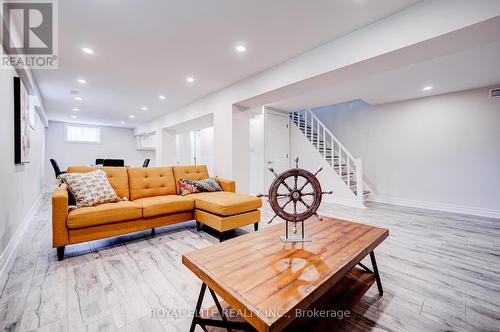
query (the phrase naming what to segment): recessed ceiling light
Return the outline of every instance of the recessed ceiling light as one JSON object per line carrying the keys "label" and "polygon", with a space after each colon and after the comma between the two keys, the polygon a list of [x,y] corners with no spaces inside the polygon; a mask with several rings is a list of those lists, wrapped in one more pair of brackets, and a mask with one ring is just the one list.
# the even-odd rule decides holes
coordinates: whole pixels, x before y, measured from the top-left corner
{"label": "recessed ceiling light", "polygon": [[196,80],[192,77],[190,76],[186,78],[186,81],[190,83],[192,83]]}
{"label": "recessed ceiling light", "polygon": [[425,86],[423,89],[423,91],[429,91],[433,89],[433,87],[431,86]]}
{"label": "recessed ceiling light", "polygon": [[82,51],[87,54],[94,54],[94,50],[93,49],[84,47],[83,49],[82,47]]}
{"label": "recessed ceiling light", "polygon": [[77,112],[81,109],[78,108],[72,108],[73,111]]}
{"label": "recessed ceiling light", "polygon": [[142,107],[141,108],[142,111],[147,111],[148,109],[149,108],[144,106]]}
{"label": "recessed ceiling light", "polygon": [[136,117],[134,115],[130,115],[129,117],[130,119],[134,119]]}
{"label": "recessed ceiling light", "polygon": [[122,125],[126,123],[124,121],[120,121],[120,125],[121,123]]}
{"label": "recessed ceiling light", "polygon": [[83,99],[81,97],[77,96],[73,98],[78,101],[82,101]]}
{"label": "recessed ceiling light", "polygon": [[245,45],[239,44],[241,45],[237,45],[235,48],[236,51],[240,53],[242,53],[246,51],[247,49]]}
{"label": "recessed ceiling light", "polygon": [[80,79],[82,78],[78,79],[77,78],[77,82],[82,84],[86,84],[88,82],[84,79]]}
{"label": "recessed ceiling light", "polygon": [[76,119],[78,117],[74,115],[70,117],[73,119]]}
{"label": "recessed ceiling light", "polygon": [[160,95],[158,98],[161,100],[165,100],[167,98],[163,95]]}

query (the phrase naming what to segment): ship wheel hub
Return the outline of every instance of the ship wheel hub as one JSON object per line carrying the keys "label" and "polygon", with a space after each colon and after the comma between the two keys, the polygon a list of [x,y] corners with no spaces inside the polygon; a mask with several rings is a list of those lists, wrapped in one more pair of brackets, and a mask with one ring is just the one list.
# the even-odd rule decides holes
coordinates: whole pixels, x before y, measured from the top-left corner
{"label": "ship wheel hub", "polygon": [[302,195],[302,193],[298,190],[293,190],[290,195],[290,198],[294,200],[295,201],[297,201],[301,199]]}

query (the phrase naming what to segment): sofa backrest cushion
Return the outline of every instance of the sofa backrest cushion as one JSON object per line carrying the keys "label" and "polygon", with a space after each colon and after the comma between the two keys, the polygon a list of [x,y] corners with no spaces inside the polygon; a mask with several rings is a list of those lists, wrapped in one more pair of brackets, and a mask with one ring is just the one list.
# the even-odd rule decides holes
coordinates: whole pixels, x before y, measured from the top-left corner
{"label": "sofa backrest cushion", "polygon": [[180,194],[179,179],[197,180],[202,180],[210,177],[209,176],[208,171],[206,165],[194,165],[192,166],[174,166],[173,171],[175,178],[175,182],[177,194]]}
{"label": "sofa backrest cushion", "polygon": [[177,190],[176,183],[173,172],[172,167],[153,167],[149,168],[139,167],[135,167],[131,168],[128,168],[129,181],[130,187],[130,199],[135,200],[140,198],[165,195],[177,195]]}
{"label": "sofa backrest cushion", "polygon": [[69,166],[67,170],[68,173],[84,173],[100,169],[104,170],[109,181],[116,193],[119,198],[125,198],[130,199],[129,190],[129,181],[128,177],[127,168],[123,167],[106,167],[84,166]]}

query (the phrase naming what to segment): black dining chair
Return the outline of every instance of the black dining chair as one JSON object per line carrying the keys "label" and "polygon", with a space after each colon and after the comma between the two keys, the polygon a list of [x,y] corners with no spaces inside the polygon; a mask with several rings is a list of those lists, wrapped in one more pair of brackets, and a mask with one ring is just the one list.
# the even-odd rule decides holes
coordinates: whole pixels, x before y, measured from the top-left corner
{"label": "black dining chair", "polygon": [[104,159],[103,166],[121,167],[124,167],[124,160],[122,159]]}
{"label": "black dining chair", "polygon": [[150,162],[150,158],[149,160],[148,158],[144,160],[143,167],[148,167]]}
{"label": "black dining chair", "polygon": [[104,161],[104,159],[96,159],[95,161],[95,165],[103,165]]}
{"label": "black dining chair", "polygon": [[61,171],[59,166],[57,162],[53,159],[50,159],[50,162],[54,170],[56,179],[59,175],[66,173],[65,171]]}

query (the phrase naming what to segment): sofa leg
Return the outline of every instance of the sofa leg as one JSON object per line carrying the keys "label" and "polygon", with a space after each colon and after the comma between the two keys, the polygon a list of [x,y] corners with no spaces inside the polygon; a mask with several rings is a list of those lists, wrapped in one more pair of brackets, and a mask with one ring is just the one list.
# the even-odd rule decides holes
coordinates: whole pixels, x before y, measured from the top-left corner
{"label": "sofa leg", "polygon": [[224,238],[224,233],[225,232],[221,231],[219,233],[219,241],[222,242],[223,242]]}
{"label": "sofa leg", "polygon": [[259,223],[257,222],[255,223],[254,224],[254,230],[257,231],[258,231],[258,229]]}
{"label": "sofa leg", "polygon": [[201,229],[201,223],[198,221],[196,221],[196,230],[199,232]]}
{"label": "sofa leg", "polygon": [[152,228],[152,236],[154,236],[156,234],[155,229],[156,228]]}
{"label": "sofa leg", "polygon": [[62,247],[57,247],[57,251],[58,261],[62,261],[64,258],[65,246],[60,246]]}

